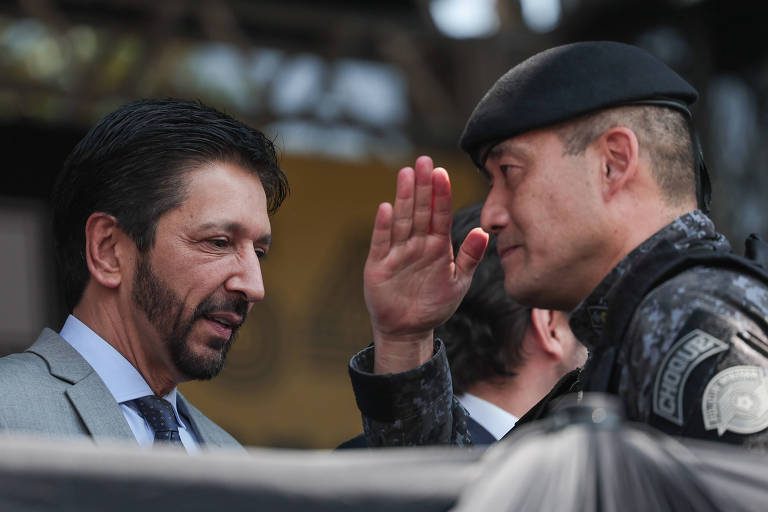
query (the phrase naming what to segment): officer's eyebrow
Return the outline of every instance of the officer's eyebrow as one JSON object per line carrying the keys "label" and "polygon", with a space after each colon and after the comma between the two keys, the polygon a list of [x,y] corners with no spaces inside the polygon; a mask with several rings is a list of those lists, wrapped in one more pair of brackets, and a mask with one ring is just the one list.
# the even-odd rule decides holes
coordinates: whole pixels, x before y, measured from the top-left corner
{"label": "officer's eyebrow", "polygon": [[497,160],[505,156],[513,156],[521,158],[527,157],[527,152],[518,144],[510,140],[505,140],[493,146],[488,152],[486,163],[490,160]]}

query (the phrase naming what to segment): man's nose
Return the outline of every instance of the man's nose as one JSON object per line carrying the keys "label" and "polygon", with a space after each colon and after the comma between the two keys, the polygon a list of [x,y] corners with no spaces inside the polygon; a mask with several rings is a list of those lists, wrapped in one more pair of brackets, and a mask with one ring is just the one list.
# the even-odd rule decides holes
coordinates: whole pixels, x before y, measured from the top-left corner
{"label": "man's nose", "polygon": [[484,230],[489,233],[497,233],[505,227],[509,222],[509,216],[504,199],[504,194],[501,187],[493,187],[489,192],[487,196],[481,212],[481,225]]}
{"label": "man's nose", "polygon": [[238,258],[237,267],[226,283],[226,287],[229,291],[240,292],[249,303],[258,302],[264,298],[265,292],[260,265],[260,261],[256,253],[251,250],[247,250]]}

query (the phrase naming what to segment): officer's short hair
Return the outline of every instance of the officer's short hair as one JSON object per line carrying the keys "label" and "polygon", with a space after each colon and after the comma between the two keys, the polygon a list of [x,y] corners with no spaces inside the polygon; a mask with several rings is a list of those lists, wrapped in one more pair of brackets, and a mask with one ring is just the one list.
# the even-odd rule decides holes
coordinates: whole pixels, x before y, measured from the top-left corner
{"label": "officer's short hair", "polygon": [[669,202],[675,202],[693,196],[695,188],[695,157],[687,120],[677,111],[667,108],[648,105],[639,105],[613,108],[585,115],[553,127],[565,146],[565,155],[581,155],[590,144],[608,130],[617,126],[625,126],[635,132],[640,144],[640,151],[646,153],[650,161],[651,171],[662,192],[664,198]]}

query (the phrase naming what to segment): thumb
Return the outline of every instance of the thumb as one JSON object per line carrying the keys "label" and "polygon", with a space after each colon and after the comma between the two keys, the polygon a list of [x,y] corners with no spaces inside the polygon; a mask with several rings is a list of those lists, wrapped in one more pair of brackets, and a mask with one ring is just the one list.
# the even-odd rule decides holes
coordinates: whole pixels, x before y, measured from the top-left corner
{"label": "thumb", "polygon": [[489,235],[478,226],[470,231],[461,246],[457,254],[455,262],[459,276],[465,278],[471,278],[475,270],[482,259],[489,240]]}

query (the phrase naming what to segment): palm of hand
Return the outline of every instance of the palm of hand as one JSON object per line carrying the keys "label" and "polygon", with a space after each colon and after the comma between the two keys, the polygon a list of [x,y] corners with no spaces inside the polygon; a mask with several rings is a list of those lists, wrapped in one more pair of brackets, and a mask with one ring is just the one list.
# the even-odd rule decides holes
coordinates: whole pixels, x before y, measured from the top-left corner
{"label": "palm of hand", "polygon": [[469,279],[460,279],[457,275],[449,237],[432,234],[413,237],[406,243],[392,247],[387,257],[382,260],[367,259],[364,274],[365,299],[374,329],[389,335],[406,335],[423,333],[445,322],[457,308],[469,285]]}
{"label": "palm of hand", "polygon": [[433,167],[432,160],[421,156],[416,162],[415,169],[408,167],[401,170],[398,176],[397,191],[394,207],[386,202],[379,206],[364,274],[364,293],[374,332],[374,339],[381,334],[392,340],[410,341],[430,335],[431,330],[447,320],[455,311],[468,288],[474,271],[481,258],[487,243],[487,235],[478,228],[468,235],[454,260],[450,237],[452,213],[450,184],[446,170]]}

